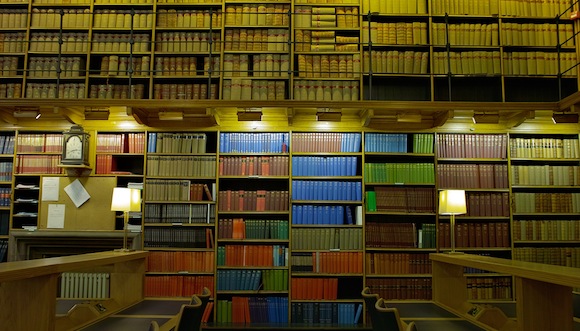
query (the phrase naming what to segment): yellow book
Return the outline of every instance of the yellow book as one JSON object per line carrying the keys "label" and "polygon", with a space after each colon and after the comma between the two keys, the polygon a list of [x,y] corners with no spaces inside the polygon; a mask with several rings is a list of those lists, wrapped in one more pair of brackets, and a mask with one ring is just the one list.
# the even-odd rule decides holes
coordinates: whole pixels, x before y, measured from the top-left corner
{"label": "yellow book", "polygon": [[545,75],[546,73],[546,60],[544,54],[544,52],[538,51],[539,52],[535,52],[536,64],[536,73],[539,75]]}
{"label": "yellow book", "polygon": [[429,69],[429,53],[427,52],[422,52],[421,55],[421,64],[420,73],[423,74],[427,74]]}

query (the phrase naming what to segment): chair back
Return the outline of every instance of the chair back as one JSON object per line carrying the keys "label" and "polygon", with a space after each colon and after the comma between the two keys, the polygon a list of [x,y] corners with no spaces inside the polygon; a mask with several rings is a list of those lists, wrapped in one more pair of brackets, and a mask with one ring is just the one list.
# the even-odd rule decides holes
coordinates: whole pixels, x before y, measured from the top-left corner
{"label": "chair back", "polygon": [[373,330],[386,330],[401,331],[405,331],[405,328],[402,324],[399,316],[398,309],[394,308],[390,308],[386,307],[384,300],[381,298],[376,302],[375,306],[377,314],[377,321],[379,329],[375,329],[375,325],[373,320]]}
{"label": "chair back", "polygon": [[366,308],[369,313],[371,324],[373,328],[373,331],[379,331],[379,330],[383,331],[385,329],[380,329],[378,326],[378,318],[376,309],[375,305],[379,298],[378,294],[374,294],[370,293],[370,287],[366,287],[362,290],[361,294],[365,303]]}
{"label": "chair back", "polygon": [[[209,301],[211,296],[211,292],[209,288],[205,287],[204,287],[201,294],[198,294],[197,296],[201,301],[202,303],[201,310],[204,311]],[[191,305],[194,302],[190,302]]]}
{"label": "chair back", "polygon": [[150,325],[148,331],[159,331],[160,329],[160,327],[157,321],[153,320],[150,323]]}
{"label": "chair back", "polygon": [[182,305],[179,313],[179,317],[175,331],[201,331],[201,320],[203,312],[203,308],[201,310],[202,302],[195,294],[191,299],[191,304]]}

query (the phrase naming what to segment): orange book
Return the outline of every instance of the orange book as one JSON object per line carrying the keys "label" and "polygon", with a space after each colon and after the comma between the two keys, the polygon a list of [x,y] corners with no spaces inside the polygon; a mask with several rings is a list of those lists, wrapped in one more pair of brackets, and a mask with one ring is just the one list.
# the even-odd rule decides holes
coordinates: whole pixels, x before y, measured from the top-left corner
{"label": "orange book", "polygon": [[264,176],[269,176],[270,174],[270,157],[266,156],[262,156],[261,159],[261,175]]}
{"label": "orange book", "polygon": [[240,218],[235,218],[237,219],[233,219],[233,228],[232,239],[244,239],[245,235],[244,231],[245,225],[244,220]]}
{"label": "orange book", "polygon": [[202,323],[207,323],[211,314],[214,304],[211,300],[210,302],[208,302],[205,308],[204,312],[202,316]]}
{"label": "orange book", "polygon": [[250,311],[249,306],[249,299],[248,297],[244,297],[243,299],[244,315],[246,324],[247,323],[251,323]]}

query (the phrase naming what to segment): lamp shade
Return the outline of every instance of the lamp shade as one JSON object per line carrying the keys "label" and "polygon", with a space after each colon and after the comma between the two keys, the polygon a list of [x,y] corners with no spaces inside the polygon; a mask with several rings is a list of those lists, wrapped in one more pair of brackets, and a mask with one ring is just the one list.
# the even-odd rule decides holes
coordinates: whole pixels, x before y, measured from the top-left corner
{"label": "lamp shade", "polygon": [[463,214],[467,212],[466,207],[466,198],[464,190],[441,190],[439,197],[439,214],[444,215],[454,215]]}
{"label": "lamp shade", "polygon": [[124,188],[120,187],[114,187],[113,190],[111,206],[111,211],[136,212],[141,210],[141,193],[139,189]]}

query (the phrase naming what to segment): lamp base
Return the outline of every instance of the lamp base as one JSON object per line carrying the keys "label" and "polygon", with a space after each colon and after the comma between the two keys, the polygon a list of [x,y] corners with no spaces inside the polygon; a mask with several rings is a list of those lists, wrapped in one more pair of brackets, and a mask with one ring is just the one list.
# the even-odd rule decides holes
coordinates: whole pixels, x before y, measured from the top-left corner
{"label": "lamp base", "polygon": [[123,253],[130,252],[134,252],[135,250],[136,249],[126,248],[122,248],[118,249],[114,249],[114,252],[125,252]]}

